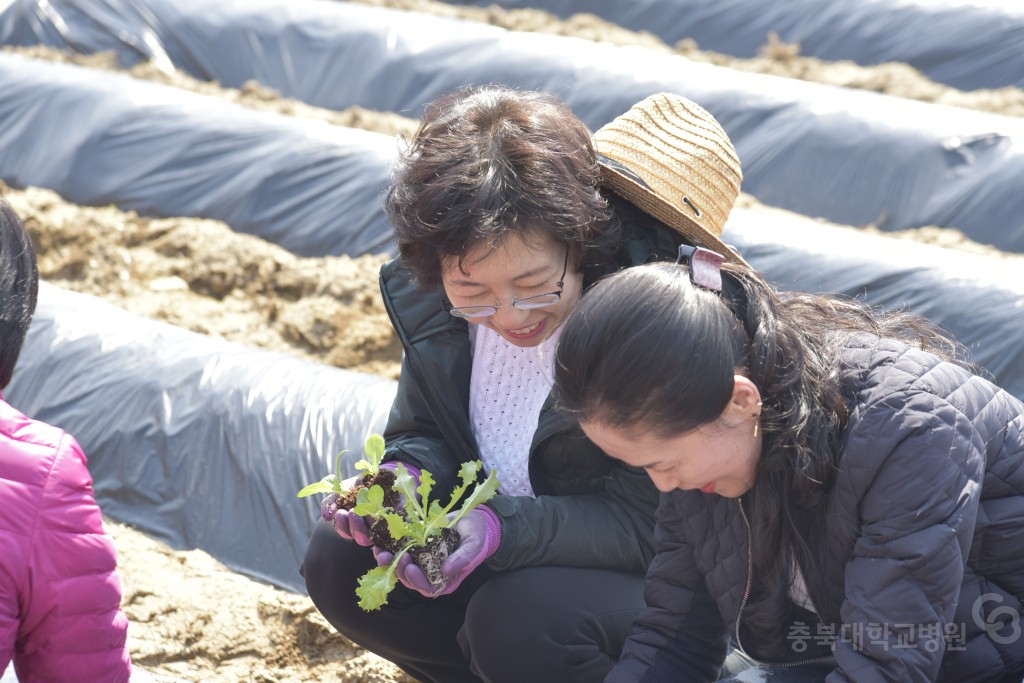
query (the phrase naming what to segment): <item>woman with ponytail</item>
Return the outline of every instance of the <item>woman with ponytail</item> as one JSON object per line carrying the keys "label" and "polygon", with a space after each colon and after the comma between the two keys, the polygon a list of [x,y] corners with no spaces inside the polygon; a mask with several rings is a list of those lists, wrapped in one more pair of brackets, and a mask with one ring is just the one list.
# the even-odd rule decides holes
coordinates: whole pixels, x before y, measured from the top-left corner
{"label": "woman with ponytail", "polygon": [[555,392],[562,410],[576,417],[587,437],[615,459],[645,469],[662,494],[657,514],[656,554],[645,581],[646,608],[607,683],[750,680],[799,681],[935,681],[1020,683],[1024,670],[1024,642],[1020,620],[1024,575],[1024,405],[961,362],[958,346],[924,321],[904,314],[881,314],[853,300],[777,292],[747,266],[725,262],[713,252],[681,248],[690,265],[653,264],[622,271],[595,285],[568,318],[557,350]]}

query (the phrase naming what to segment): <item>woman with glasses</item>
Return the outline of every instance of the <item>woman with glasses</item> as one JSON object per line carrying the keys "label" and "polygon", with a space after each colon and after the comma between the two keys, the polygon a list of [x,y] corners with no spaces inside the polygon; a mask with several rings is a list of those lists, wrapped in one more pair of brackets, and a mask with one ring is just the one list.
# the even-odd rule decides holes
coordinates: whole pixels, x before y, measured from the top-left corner
{"label": "woman with glasses", "polygon": [[852,300],[776,291],[748,267],[721,264],[710,252],[695,251],[689,268],[663,262],[621,272],[596,285],[566,322],[557,353],[556,393],[560,408],[576,418],[587,436],[617,460],[645,469],[662,494],[655,534],[658,550],[646,579],[648,604],[607,683],[651,681],[741,681],[814,682],[921,681],[1019,683],[1024,675],[1024,404],[962,363],[958,347],[927,323],[903,313],[882,314]]}
{"label": "woman with glasses", "polygon": [[488,86],[451,94],[428,106],[418,130],[400,157],[386,202],[401,255],[382,269],[380,289],[405,352],[398,391],[385,434],[389,464],[403,463],[415,475],[427,469],[436,481],[435,494],[446,500],[461,463],[479,459],[501,481],[499,495],[458,522],[462,542],[444,564],[445,588],[433,591],[419,568],[404,556],[397,572],[401,583],[380,611],[363,612],[353,594],[358,576],[392,556],[371,546],[366,519],[343,511],[314,531],[303,566],[308,591],[319,610],[341,633],[423,681],[601,682],[618,656],[635,614],[643,607],[642,578],[653,553],[652,533],[658,493],[642,471],[605,456],[574,424],[551,408],[555,350],[564,321],[597,277],[644,262],[674,258],[681,241],[697,241],[728,251],[717,238],[739,192],[740,166],[728,137],[709,114],[684,98],[662,94],[646,99],[594,135],[557,97]]}

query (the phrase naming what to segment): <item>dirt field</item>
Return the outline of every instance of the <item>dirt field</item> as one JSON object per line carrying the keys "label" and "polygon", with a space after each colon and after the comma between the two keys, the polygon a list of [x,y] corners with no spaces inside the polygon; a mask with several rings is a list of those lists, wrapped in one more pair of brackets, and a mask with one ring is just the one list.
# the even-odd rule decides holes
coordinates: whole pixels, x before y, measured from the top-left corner
{"label": "dirt field", "polygon": [[[258,238],[237,233],[221,222],[188,218],[147,219],[112,207],[83,207],[70,204],[49,190],[1,188],[38,240],[41,276],[51,284],[105,298],[129,310],[211,335],[346,368],[397,378],[401,351],[379,299],[376,280],[382,257],[302,259]],[[110,518],[105,524],[117,543],[124,588],[124,608],[132,623],[129,635],[135,664],[186,681],[279,683],[409,681],[394,666],[354,646],[333,632],[306,597],[279,590],[227,570],[201,551],[176,551]],[[742,69],[874,90],[900,96],[1019,116],[1024,115],[1024,92],[1018,89],[964,93],[934,83],[903,64],[867,68],[800,57],[796,47],[769,43],[760,59],[742,60],[700,51],[693,43],[668,47],[650,35],[627,31],[585,14],[562,21],[545,12],[456,7],[425,0],[362,0],[370,4],[422,9],[523,30],[552,32],[621,43],[640,43],[658,51],[677,50],[690,58]],[[332,112],[285,99],[254,82],[237,91],[177,74],[169,76],[150,65],[140,64],[130,74],[233,100],[243,105],[397,135],[410,130],[414,122],[397,115],[360,109]],[[955,248],[995,253],[950,230],[926,228],[887,235]],[[71,56],[34,48],[20,51],[46,58],[73,61],[94,68],[118,69],[111,55]],[[744,194],[741,205],[757,208],[757,201]]]}

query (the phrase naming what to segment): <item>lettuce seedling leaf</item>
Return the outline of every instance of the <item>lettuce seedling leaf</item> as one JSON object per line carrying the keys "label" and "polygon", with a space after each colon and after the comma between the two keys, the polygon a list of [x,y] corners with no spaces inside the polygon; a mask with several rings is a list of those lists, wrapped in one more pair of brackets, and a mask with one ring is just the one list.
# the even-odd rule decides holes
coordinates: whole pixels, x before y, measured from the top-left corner
{"label": "lettuce seedling leaf", "polygon": [[377,475],[380,469],[382,463],[385,450],[385,443],[383,437],[378,434],[372,434],[365,440],[364,451],[365,458],[356,462],[354,466],[357,470],[361,470],[372,477]]}
{"label": "lettuce seedling leaf", "polygon": [[458,474],[462,484],[454,489],[448,504],[443,510],[442,514],[447,515],[455,506],[462,497],[467,489],[477,478],[477,474],[482,467],[482,462],[478,460],[463,463]]}
{"label": "lettuce seedling leaf", "polygon": [[428,513],[425,521],[432,522],[437,519],[445,516],[445,512],[438,501],[432,501],[429,507]]}
{"label": "lettuce seedling leaf", "polygon": [[495,470],[492,470],[485,481],[477,485],[470,496],[463,504],[458,513],[447,525],[452,528],[462,517],[474,508],[488,501],[495,495],[500,484],[497,478]]}
{"label": "lettuce seedling leaf", "polygon": [[364,448],[366,454],[369,460],[379,466],[383,461],[386,446],[384,438],[379,434],[371,434],[366,440]]}
{"label": "lettuce seedling leaf", "polygon": [[398,514],[393,512],[385,512],[382,516],[387,525],[389,533],[394,540],[400,540],[404,538],[413,536],[415,531],[405,518]]}
{"label": "lettuce seedling leaf", "polygon": [[396,477],[393,487],[401,494],[405,496],[405,510],[411,519],[419,514],[419,503],[417,499],[415,478],[410,474],[404,464],[399,463],[395,470]]}
{"label": "lettuce seedling leaf", "polygon": [[458,475],[463,482],[467,486],[473,482],[476,478],[483,465],[482,461],[478,460],[463,463],[461,467]]}
{"label": "lettuce seedling leaf", "polygon": [[383,488],[377,484],[370,487],[359,489],[356,496],[356,505],[353,507],[352,512],[361,516],[371,515],[375,517],[380,515],[381,511],[385,508],[384,502],[385,494]]}
{"label": "lettuce seedling leaf", "polygon": [[300,490],[297,496],[301,498],[318,493],[329,493],[333,492],[342,495],[346,495],[349,491],[342,485],[343,481],[340,475],[340,461],[346,450],[341,450],[336,457],[335,468],[335,473],[327,475],[318,482],[306,486]]}
{"label": "lettuce seedling leaf", "polygon": [[333,481],[328,481],[329,477],[317,482],[306,486],[298,492],[297,497],[301,498],[318,493],[327,493],[336,492],[336,486]]}
{"label": "lettuce seedling leaf", "polygon": [[431,527],[423,518],[416,518],[407,522],[408,534],[418,545],[425,545],[430,536]]}
{"label": "lettuce seedling leaf", "polygon": [[428,506],[429,496],[434,485],[435,481],[431,473],[426,470],[421,470],[420,477],[420,483],[415,492],[419,495],[419,504],[421,508],[421,512],[429,509]]}
{"label": "lettuce seedling leaf", "polygon": [[387,597],[397,584],[396,569],[397,557],[389,565],[372,569],[365,574],[359,579],[356,593],[359,600],[359,606],[366,611],[376,610],[387,603]]}

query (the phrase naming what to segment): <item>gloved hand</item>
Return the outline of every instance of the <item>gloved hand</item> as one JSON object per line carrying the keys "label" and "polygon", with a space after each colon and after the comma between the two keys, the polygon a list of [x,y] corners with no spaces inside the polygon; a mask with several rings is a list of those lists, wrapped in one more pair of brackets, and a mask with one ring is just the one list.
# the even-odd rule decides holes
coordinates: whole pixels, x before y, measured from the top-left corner
{"label": "gloved hand", "polygon": [[[363,546],[373,546],[373,541],[369,534],[369,529],[375,520],[369,516],[361,516],[343,509],[338,509],[335,513],[333,518],[336,532],[343,538],[350,539]],[[361,483],[363,475],[359,474],[343,481],[342,485],[347,491]],[[418,485],[420,476],[420,470],[414,466],[403,463]],[[381,465],[381,469],[395,470],[400,462],[393,461]],[[405,499],[404,495],[400,495],[397,507],[400,509],[404,507]]]}
{"label": "gloved hand", "polygon": [[[344,539],[353,540],[361,546],[372,546],[373,542],[369,535],[369,527],[373,522],[372,518],[361,516],[344,509],[338,509],[334,515],[333,521],[336,532]],[[350,490],[360,483],[363,475],[357,475],[343,481],[342,485],[346,490]]]}
{"label": "gloved hand", "polygon": [[[434,596],[434,591],[422,570],[413,562],[410,554],[406,552],[400,557],[396,569],[396,576],[401,584],[428,597]],[[394,556],[392,552],[385,551],[374,545],[373,552],[378,566],[385,566],[391,563]],[[410,567],[413,571],[409,574]]]}
{"label": "gloved hand", "polygon": [[460,545],[443,563],[442,572],[446,579],[446,586],[440,594],[447,594],[456,590],[470,573],[496,552],[501,542],[502,535],[500,519],[487,505],[481,505],[468,512],[454,527],[460,534]]}
{"label": "gloved hand", "polygon": [[[495,513],[484,504],[468,512],[454,527],[460,534],[459,546],[449,555],[442,565],[442,574],[446,580],[440,591],[431,586],[423,570],[413,562],[408,553],[400,558],[396,571],[397,578],[403,585],[428,597],[436,597],[454,592],[471,572],[488,558],[496,552],[501,540],[501,530],[500,521]],[[388,565],[394,556],[390,553],[374,548],[374,553],[379,566]],[[456,513],[451,513],[449,517],[454,517]]]}

